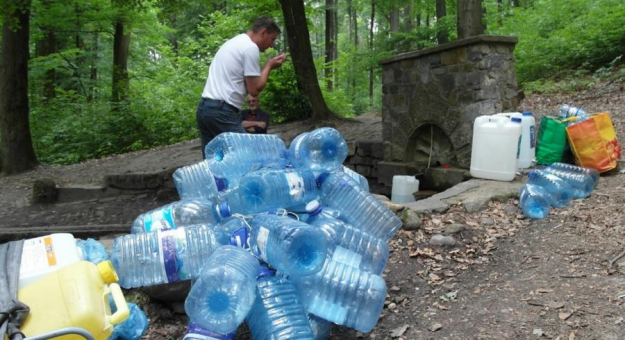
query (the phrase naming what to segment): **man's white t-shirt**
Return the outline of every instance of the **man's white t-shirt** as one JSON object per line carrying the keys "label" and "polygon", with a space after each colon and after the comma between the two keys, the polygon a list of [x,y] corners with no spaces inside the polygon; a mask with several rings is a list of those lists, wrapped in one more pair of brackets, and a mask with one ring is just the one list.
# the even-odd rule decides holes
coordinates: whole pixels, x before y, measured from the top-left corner
{"label": "man's white t-shirt", "polygon": [[247,90],[246,88],[245,77],[250,76],[260,76],[260,52],[258,47],[247,34],[241,34],[225,42],[217,52],[210,66],[207,80],[201,97],[219,100],[223,100],[232,105],[240,109],[244,106]]}

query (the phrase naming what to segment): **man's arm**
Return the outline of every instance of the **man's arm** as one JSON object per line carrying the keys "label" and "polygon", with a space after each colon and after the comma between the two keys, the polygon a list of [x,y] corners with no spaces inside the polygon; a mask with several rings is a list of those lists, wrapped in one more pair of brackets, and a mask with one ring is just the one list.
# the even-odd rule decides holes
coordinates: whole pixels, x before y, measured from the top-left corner
{"label": "man's arm", "polygon": [[249,77],[245,77],[246,84],[248,92],[251,96],[257,97],[265,86],[268,80],[271,70],[280,67],[284,62],[286,58],[286,53],[282,53],[272,58],[268,59],[263,67],[262,67],[260,76]]}
{"label": "man's arm", "polygon": [[242,127],[247,130],[248,128],[253,127],[258,127],[262,129],[266,129],[267,125],[267,123],[263,121],[248,121],[246,120],[241,122]]}

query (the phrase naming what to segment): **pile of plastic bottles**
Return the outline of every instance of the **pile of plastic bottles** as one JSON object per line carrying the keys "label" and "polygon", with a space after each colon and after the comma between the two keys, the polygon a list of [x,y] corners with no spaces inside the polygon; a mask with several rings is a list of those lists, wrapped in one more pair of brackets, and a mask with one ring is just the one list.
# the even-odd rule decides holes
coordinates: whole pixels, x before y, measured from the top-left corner
{"label": "pile of plastic bottles", "polygon": [[322,128],[297,136],[288,149],[277,135],[222,133],[206,145],[204,161],[180,168],[173,175],[181,200],[142,214],[132,223],[131,234],[116,238],[111,250],[111,260],[119,276],[121,287],[129,288],[193,280],[193,284],[184,305],[190,321],[185,339],[233,339],[240,324],[246,321],[254,339],[325,339],[329,334],[333,323],[368,333],[375,325],[383,308],[387,287],[381,275],[389,258],[388,242],[402,225],[401,220],[368,192],[367,179],[341,165],[347,156],[347,145],[340,133],[333,128]]}
{"label": "pile of plastic bottles", "polygon": [[567,104],[564,104],[559,107],[558,114],[559,118],[565,119],[568,118],[574,118],[567,125],[572,125],[584,121],[588,119],[588,112],[581,108]]}
{"label": "pile of plastic bottles", "polygon": [[519,204],[525,216],[535,219],[541,219],[547,217],[552,206],[558,208],[563,208],[569,205],[572,199],[580,199],[588,197],[597,185],[599,180],[599,174],[596,170],[573,165],[565,163],[554,163],[542,170],[538,169],[532,170],[528,175],[529,179],[527,183],[522,186],[520,193]]}

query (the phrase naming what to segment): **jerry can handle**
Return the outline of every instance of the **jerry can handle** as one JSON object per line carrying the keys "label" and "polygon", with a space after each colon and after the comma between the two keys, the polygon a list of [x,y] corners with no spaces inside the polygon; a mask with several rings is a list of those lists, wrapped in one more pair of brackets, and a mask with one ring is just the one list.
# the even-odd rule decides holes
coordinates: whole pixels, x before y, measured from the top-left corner
{"label": "jerry can handle", "polygon": [[129,309],[120,286],[116,283],[112,283],[109,285],[109,289],[112,296],[117,309],[117,311],[110,316],[109,320],[112,325],[116,325],[122,322],[128,318],[130,313]]}

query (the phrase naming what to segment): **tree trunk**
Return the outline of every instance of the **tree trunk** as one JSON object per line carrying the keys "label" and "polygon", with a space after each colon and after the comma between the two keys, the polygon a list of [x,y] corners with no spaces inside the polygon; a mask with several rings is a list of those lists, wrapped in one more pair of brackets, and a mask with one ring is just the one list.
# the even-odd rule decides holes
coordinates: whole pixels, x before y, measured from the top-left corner
{"label": "tree trunk", "polygon": [[438,29],[437,36],[438,44],[442,44],[448,42],[448,33],[446,29],[440,20],[446,16],[446,0],[436,0],[436,12]]}
{"label": "tree trunk", "polygon": [[[373,0],[371,2],[371,15],[370,19],[369,42],[369,48],[372,53],[374,52],[373,43],[374,31],[375,9],[375,1]],[[373,87],[374,83],[373,72],[373,67],[372,64],[369,68],[369,96],[370,106],[373,107]]]}
{"label": "tree trunk", "polygon": [[390,32],[398,32],[399,30],[399,13],[398,9],[392,9],[390,13]]}
{"label": "tree trunk", "polygon": [[358,49],[359,42],[358,35],[358,27],[357,23],[358,13],[356,8],[354,4],[352,4],[352,18],[353,22],[354,38],[354,45],[356,52]]}
{"label": "tree trunk", "polygon": [[316,69],[313,60],[309,34],[305,12],[303,0],[280,0],[287,34],[287,39],[299,88],[309,99],[312,109],[312,121],[319,121],[331,118],[338,118],[327,106],[322,94],[318,81]]}
{"label": "tree trunk", "polygon": [[29,18],[30,1],[22,1],[20,7],[3,20],[2,45],[0,67],[0,132],[2,140],[2,171],[6,174],[14,174],[33,169],[37,166],[38,161],[34,151],[30,129],[29,120],[28,78],[29,42]]}
{"label": "tree trunk", "polygon": [[328,90],[332,90],[333,86],[333,72],[334,66],[333,62],[337,59],[336,47],[336,43],[335,39],[337,26],[336,19],[336,0],[326,0],[325,21],[326,30],[325,31],[325,60],[326,64],[325,70],[326,86]]}
{"label": "tree trunk", "polygon": [[126,100],[129,88],[129,84],[127,64],[129,52],[130,39],[130,35],[128,27],[125,27],[124,21],[118,20],[115,24],[115,28],[113,48],[113,66],[112,89],[112,101],[117,104]]}
{"label": "tree trunk", "polygon": [[90,101],[97,97],[96,90],[97,92],[97,85],[98,73],[97,64],[98,60],[99,40],[99,36],[97,32],[93,36],[93,42],[92,40],[93,45],[91,49],[92,54],[90,60],[90,80],[88,94],[87,98]]}
{"label": "tree trunk", "polygon": [[416,18],[417,22],[416,20],[416,26],[419,27],[421,26],[421,14],[419,14],[421,13],[417,14]]}
{"label": "tree trunk", "polygon": [[458,39],[465,39],[474,36],[480,35],[484,33],[485,29],[484,23],[482,21],[483,16],[482,1],[480,0],[458,0],[457,5],[457,27]]}

